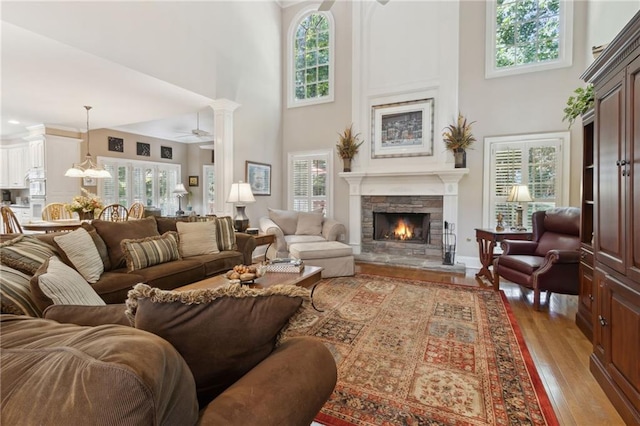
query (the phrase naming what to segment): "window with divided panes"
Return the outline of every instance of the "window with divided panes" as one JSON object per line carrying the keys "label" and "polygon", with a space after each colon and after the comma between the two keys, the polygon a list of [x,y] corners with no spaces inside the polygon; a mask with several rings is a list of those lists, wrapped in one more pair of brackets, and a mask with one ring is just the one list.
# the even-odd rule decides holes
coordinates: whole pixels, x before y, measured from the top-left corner
{"label": "window with divided panes", "polygon": [[106,170],[110,172],[112,177],[99,180],[98,194],[105,205],[117,203],[128,207],[135,202],[141,202],[146,206],[159,208],[162,215],[174,215],[178,208],[178,202],[172,192],[179,180],[181,169],[180,165],[133,160],[124,160],[104,157],[100,157],[99,160]]}
{"label": "window with divided panes", "polygon": [[531,216],[535,211],[548,209],[568,203],[568,175],[563,173],[563,166],[568,160],[565,147],[568,143],[569,133],[551,134],[523,135],[506,137],[486,138],[485,143],[489,152],[488,179],[488,204],[489,226],[495,226],[497,213],[503,214],[506,230],[516,225],[516,203],[506,201],[512,185],[527,184],[533,201],[523,203],[523,225],[531,231]]}
{"label": "window with divided panes", "polygon": [[331,185],[330,178],[332,165],[330,159],[330,152],[325,152],[317,153],[295,153],[289,155],[289,168],[290,172],[289,183],[289,208],[296,211],[310,212],[313,211],[321,211],[326,216],[330,214]]}

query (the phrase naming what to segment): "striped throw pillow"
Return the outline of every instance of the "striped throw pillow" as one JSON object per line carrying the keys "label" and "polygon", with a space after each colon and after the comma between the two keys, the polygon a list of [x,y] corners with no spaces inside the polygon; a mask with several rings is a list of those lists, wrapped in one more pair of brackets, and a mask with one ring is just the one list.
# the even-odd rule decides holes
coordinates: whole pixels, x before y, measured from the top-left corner
{"label": "striped throw pillow", "polygon": [[29,275],[33,275],[44,262],[52,256],[57,255],[54,247],[44,242],[33,236],[26,235],[22,235],[4,243],[0,244],[0,263],[1,263]]}
{"label": "striped throw pillow", "polygon": [[31,276],[5,265],[0,264],[0,304],[2,313],[41,317],[42,312],[32,299],[29,281]]}
{"label": "striped throw pillow", "polygon": [[64,235],[54,237],[54,242],[59,250],[64,253],[74,267],[85,279],[88,283],[96,283],[104,271],[104,264],[97,249],[93,239],[85,229],[80,228]]}
{"label": "striped throw pillow", "polygon": [[46,272],[38,276],[38,284],[42,292],[53,301],[54,304],[69,305],[87,305],[92,306],[105,305],[105,303],[87,281],[74,269],[64,263],[58,257],[54,256],[47,261]]}
{"label": "striped throw pillow", "polygon": [[136,240],[126,239],[121,242],[122,251],[126,260],[127,268],[129,272],[159,264],[181,259],[178,249],[178,233],[170,231],[160,236],[154,236]]}
{"label": "striped throw pillow", "polygon": [[231,250],[237,250],[236,237],[234,228],[233,223],[233,219],[229,216],[227,216],[214,218],[217,226],[218,239],[218,247],[220,251]]}

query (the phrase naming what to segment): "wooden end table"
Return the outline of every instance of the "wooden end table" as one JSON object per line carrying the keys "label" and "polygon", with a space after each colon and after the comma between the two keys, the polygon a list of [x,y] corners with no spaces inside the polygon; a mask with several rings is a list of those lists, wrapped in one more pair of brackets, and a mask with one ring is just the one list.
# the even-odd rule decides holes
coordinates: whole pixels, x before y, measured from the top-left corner
{"label": "wooden end table", "polygon": [[532,232],[528,231],[505,230],[501,231],[497,231],[491,228],[475,228],[477,241],[479,246],[479,256],[482,267],[476,275],[476,278],[484,277],[493,285],[494,290],[498,290],[492,271],[488,269],[492,265],[494,257],[494,249],[497,243],[505,239],[520,240],[530,240],[532,237]]}

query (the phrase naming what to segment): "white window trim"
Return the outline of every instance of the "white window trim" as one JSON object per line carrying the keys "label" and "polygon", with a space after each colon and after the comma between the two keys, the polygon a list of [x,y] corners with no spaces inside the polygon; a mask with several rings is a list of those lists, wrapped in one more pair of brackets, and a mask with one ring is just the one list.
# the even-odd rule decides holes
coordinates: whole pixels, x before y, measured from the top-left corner
{"label": "white window trim", "polygon": [[[128,168],[127,178],[128,180],[127,186],[131,188],[131,178],[132,180],[131,168],[137,165],[149,166],[154,168],[156,177],[158,176],[158,171],[160,168],[169,169],[173,169],[177,174],[177,182],[180,183],[181,171],[181,165],[151,161],[129,159],[110,157],[106,157],[98,156],[96,159],[100,165],[109,164],[115,164],[118,166],[124,166]],[[154,182],[153,197],[155,201],[159,201],[159,187],[156,181]],[[97,195],[103,199],[103,181],[100,179],[97,189]],[[127,192],[127,202],[129,206],[133,201],[131,193]],[[173,210],[173,204],[177,209],[178,202],[172,200],[171,207]]]}
{"label": "white window trim", "polygon": [[570,140],[570,132],[552,132],[546,133],[527,134],[484,138],[483,201],[483,227],[489,227],[494,218],[490,216],[492,195],[491,174],[492,167],[491,160],[492,156],[491,153],[493,148],[500,144],[532,142],[538,142],[542,143],[554,140],[560,140],[560,153],[559,158],[558,171],[560,182],[558,186],[558,195],[557,197],[559,205],[567,206],[569,202],[570,176],[570,158],[569,154]]}
{"label": "white window trim", "polygon": [[292,187],[293,177],[293,169],[292,165],[293,159],[303,159],[306,157],[311,157],[316,158],[320,156],[325,156],[327,160],[327,196],[326,217],[333,217],[333,199],[334,189],[333,156],[333,150],[316,150],[314,151],[300,151],[288,153],[287,165],[288,169],[287,192],[287,207],[289,210],[293,210],[293,191]]}
{"label": "white window trim", "polygon": [[559,57],[558,59],[541,63],[527,64],[504,68],[496,68],[496,61],[495,47],[496,39],[496,0],[490,0],[486,2],[486,25],[485,70],[485,79],[493,78],[568,67],[572,66],[573,24],[573,0],[560,0],[559,25],[560,23]]}
{"label": "white window trim", "polygon": [[[293,108],[328,103],[334,101],[334,87],[335,83],[334,79],[335,61],[335,25],[333,16],[331,11],[321,12],[317,11],[317,4],[300,10],[292,20],[288,30],[287,43],[287,108]],[[295,100],[295,77],[294,62],[293,58],[294,54],[294,37],[297,29],[301,21],[309,15],[319,13],[325,16],[329,25],[329,95],[324,97],[300,100]]]}

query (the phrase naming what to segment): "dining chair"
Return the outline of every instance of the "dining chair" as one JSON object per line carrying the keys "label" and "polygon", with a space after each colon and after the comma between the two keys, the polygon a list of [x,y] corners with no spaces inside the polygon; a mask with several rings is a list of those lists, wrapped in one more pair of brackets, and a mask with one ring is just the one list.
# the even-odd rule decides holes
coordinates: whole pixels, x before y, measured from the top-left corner
{"label": "dining chair", "polygon": [[13,211],[7,206],[0,206],[0,213],[2,220],[3,229],[3,233],[8,234],[19,233],[23,233],[22,228]]}
{"label": "dining chair", "polygon": [[129,208],[128,213],[128,220],[133,220],[142,219],[144,216],[145,207],[142,203],[138,202],[134,202]]}
{"label": "dining chair", "polygon": [[65,203],[50,203],[45,206],[43,210],[41,215],[43,220],[47,221],[51,221],[63,219],[72,219],[72,214],[65,207]]}
{"label": "dining chair", "polygon": [[126,207],[123,205],[115,203],[106,206],[99,214],[98,219],[102,220],[115,222],[124,221],[128,220],[129,213]]}

